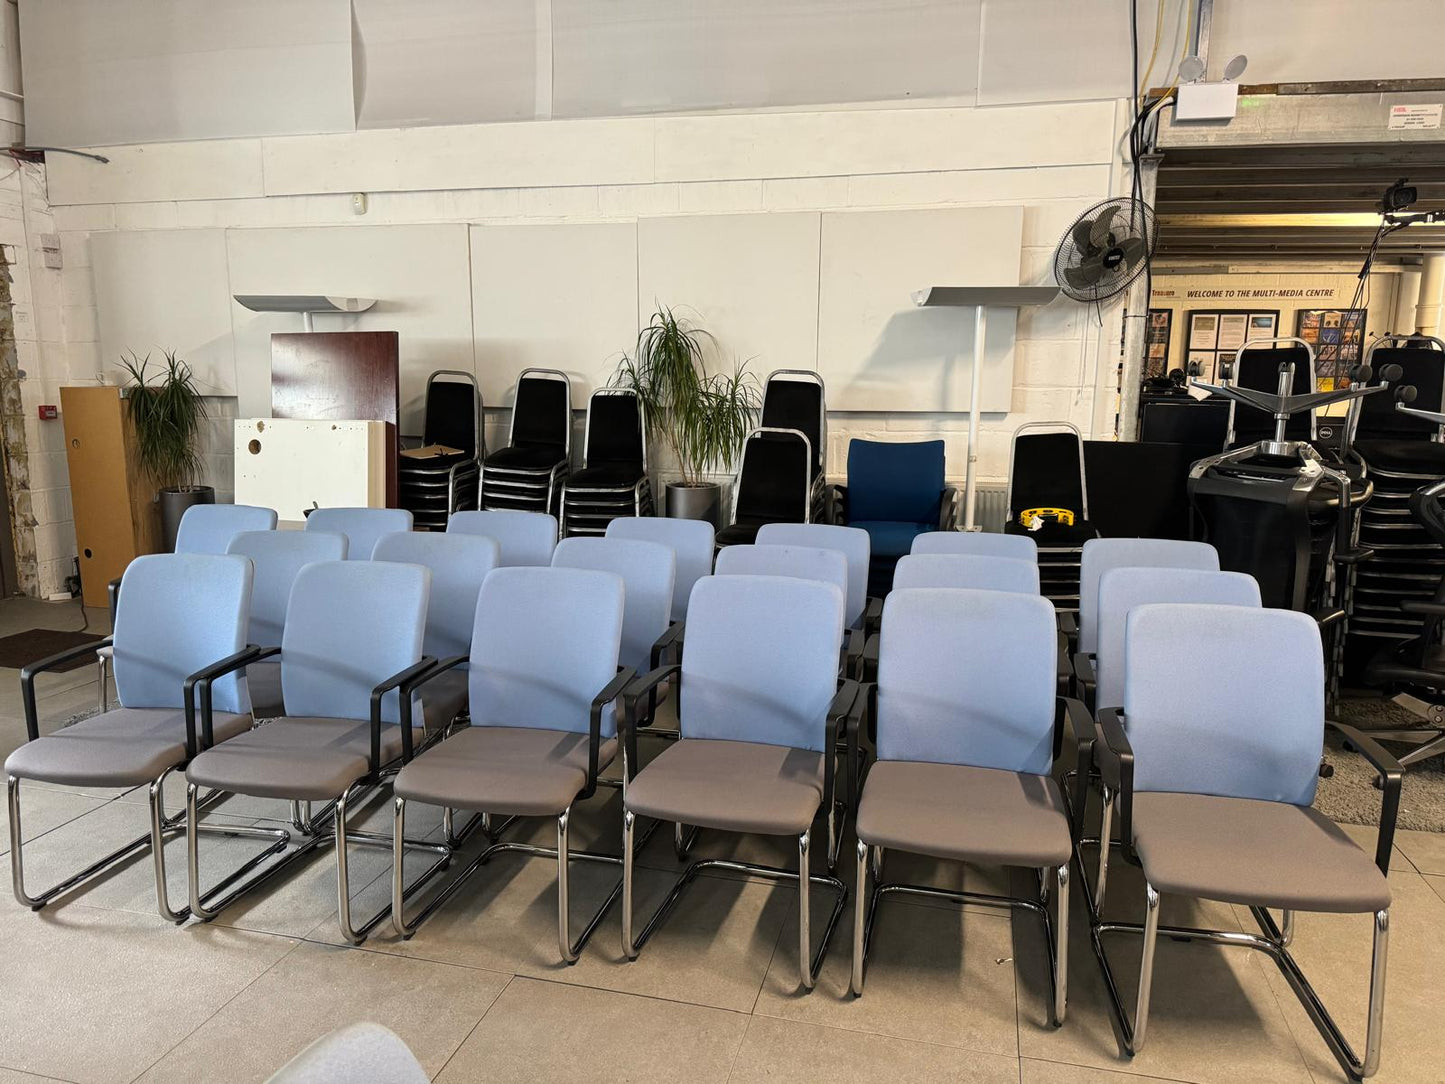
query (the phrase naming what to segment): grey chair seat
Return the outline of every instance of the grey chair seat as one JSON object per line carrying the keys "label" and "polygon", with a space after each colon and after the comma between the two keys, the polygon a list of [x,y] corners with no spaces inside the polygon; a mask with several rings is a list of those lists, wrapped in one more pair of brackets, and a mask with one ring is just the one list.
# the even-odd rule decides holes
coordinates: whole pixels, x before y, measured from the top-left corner
{"label": "grey chair seat", "polygon": [[857,835],[864,843],[943,859],[1035,867],[1056,867],[1067,862],[1072,849],[1063,798],[1050,777],[961,765],[903,761],[879,761],[869,772],[857,817]]}
{"label": "grey chair seat", "polygon": [[1148,792],[1134,794],[1134,843],[1149,881],[1157,891],[1270,908],[1347,913],[1373,912],[1390,906],[1388,882],[1370,858],[1333,822],[1314,809],[1281,802],[1176,793]]}
{"label": "grey chair seat", "polygon": [[426,684],[420,694],[423,700],[423,718],[426,731],[431,734],[448,726],[468,704],[468,671],[460,667],[444,673]]}
{"label": "grey chair seat", "polygon": [[[394,794],[410,801],[504,815],[541,816],[561,814],[586,786],[589,742],[586,734],[537,729],[496,726],[474,726],[460,731],[403,767],[394,782]],[[603,740],[599,749],[599,771],[616,756],[617,741]]]}
{"label": "grey chair seat", "polygon": [[[184,762],[186,755],[185,713],[179,709],[131,709],[119,707],[19,746],[6,760],[5,769],[9,776],[71,786],[126,787],[151,783],[166,769]],[[216,742],[224,742],[248,731],[253,723],[249,715],[216,712],[213,716],[213,732]]]}
{"label": "grey chair seat", "polygon": [[281,665],[278,661],[265,661],[250,665],[245,669],[253,716],[258,721],[277,718],[285,715],[282,692]]}
{"label": "grey chair seat", "polygon": [[779,835],[795,835],[809,828],[823,799],[824,763],[821,753],[760,743],[683,738],[662,752],[628,784],[626,808],[645,816],[727,831]]}
{"label": "grey chair seat", "polygon": [[[369,771],[370,724],[363,721],[303,717],[276,719],[197,756],[187,769],[187,780],[199,786],[258,797],[324,801],[337,797]],[[401,727],[385,723],[381,730],[381,763],[385,764],[402,754]]]}

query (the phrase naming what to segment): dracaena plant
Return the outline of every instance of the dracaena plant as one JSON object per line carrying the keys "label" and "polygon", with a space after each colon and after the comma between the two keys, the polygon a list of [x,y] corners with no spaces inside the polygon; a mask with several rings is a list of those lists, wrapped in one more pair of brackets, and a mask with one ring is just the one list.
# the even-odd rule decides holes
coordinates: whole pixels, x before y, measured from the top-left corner
{"label": "dracaena plant", "polygon": [[707,372],[702,344],[715,342],[710,334],[677,318],[670,308],[659,308],[639,334],[633,354],[622,357],[612,383],[635,391],[644,407],[654,439],[669,450],[678,467],[683,485],[702,485],[708,472],[730,470],[757,415],[760,399],[758,381],[744,363],[735,364],[730,372]]}
{"label": "dracaena plant", "polygon": [[196,386],[191,368],[172,351],[166,351],[164,363],[158,366],[152,379],[150,354],[141,359],[132,352],[120,362],[130,381],[126,388],[128,412],[136,437],[138,455],[142,466],[159,488],[184,488],[195,485],[201,474],[203,463],[198,444],[200,428],[207,415],[204,402]]}

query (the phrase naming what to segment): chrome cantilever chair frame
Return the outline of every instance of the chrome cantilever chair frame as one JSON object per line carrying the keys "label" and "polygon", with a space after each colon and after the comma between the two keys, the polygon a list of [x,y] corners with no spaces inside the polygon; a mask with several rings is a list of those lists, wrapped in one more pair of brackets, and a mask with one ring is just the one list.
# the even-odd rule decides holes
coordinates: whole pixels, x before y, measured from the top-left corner
{"label": "chrome cantilever chair frame", "polygon": [[[164,849],[165,840],[186,828],[187,812],[166,815],[164,808],[164,785],[174,771],[185,766],[185,762],[167,767],[148,787],[149,830],[39,893],[32,894],[25,886],[20,778],[7,775],[7,791],[12,889],[17,902],[37,912],[53,900],[77,888],[148,848],[152,855],[158,913],[166,920],[179,924],[191,915],[189,907],[173,908],[170,903]],[[29,741],[39,737],[34,679],[41,673],[112,644],[111,636],[105,638],[98,644],[83,644],[24,667],[21,673],[22,698]],[[201,825],[199,830],[235,838],[250,837],[271,840],[271,844],[262,854],[263,858],[284,848],[290,840],[288,832],[244,826]],[[195,692],[198,681],[233,660],[223,660],[215,666],[191,675],[184,684],[188,750],[193,753],[197,747]],[[220,793],[212,792],[196,803],[199,810],[221,798]]]}
{"label": "chrome cantilever chair frame", "polygon": [[[727,859],[695,859],[682,873],[660,905],[635,935],[633,917],[633,872],[636,843],[636,814],[623,807],[622,947],[628,959],[633,960],[680,899],[687,887],[707,868],[759,876],[776,881],[794,881],[798,886],[798,941],[800,981],[805,990],[812,990],[849,895],[846,885],[833,874],[840,844],[835,801],[836,751],[840,741],[840,724],[856,730],[860,700],[858,683],[848,679],[839,688],[827,714],[828,737],[823,751],[825,779],[822,803],[826,810],[828,838],[827,876],[810,874],[811,826],[797,836],[799,867],[793,870]],[[816,951],[812,946],[810,902],[810,887],[815,884],[833,890],[837,896]],[[667,678],[677,678],[677,696],[681,698],[683,682],[679,663],[658,668],[637,681],[628,693],[628,716],[635,714],[636,701]],[[677,822],[674,832],[674,846],[679,859],[687,858],[700,830]],[[636,763],[636,730],[629,725],[624,740],[625,767]]]}
{"label": "chrome cantilever chair frame", "polygon": [[[371,693],[371,770],[314,813],[309,802],[291,801],[291,826],[304,837],[298,847],[261,869],[265,860],[277,851],[276,847],[250,858],[205,892],[201,890],[197,832],[207,830],[200,818],[199,786],[187,783],[187,824],[197,830],[186,833],[191,914],[203,921],[210,921],[239,899],[327,843],[335,844],[338,886],[338,921],[343,935],[351,944],[360,944],[391,912],[390,902],[358,927],[352,921],[348,855],[349,844],[391,848],[397,844],[388,836],[348,828],[348,811],[391,777],[413,755],[412,718],[412,692],[437,665],[435,659],[425,657],[377,685]],[[403,751],[400,759],[384,765],[379,763],[382,696],[394,689],[399,691]],[[266,648],[245,655],[223,669],[217,667],[200,683],[201,723],[208,737],[210,726],[210,682],[217,677],[279,654],[281,648]],[[451,844],[402,839],[400,846],[439,857],[408,889],[409,898],[449,865],[453,852]],[[330,833],[322,823],[329,815],[333,819]]]}
{"label": "chrome cantilever chair frame", "polygon": [[[459,835],[453,836],[453,808],[444,808],[444,833],[450,844],[456,845],[479,826],[492,842],[450,880],[409,923],[405,916],[405,902],[433,874],[429,869],[411,887],[404,884],[403,845],[407,799],[398,795],[393,798],[394,834],[391,917],[393,929],[402,939],[409,939],[425,921],[459,891],[470,877],[499,853],[514,853],[557,860],[558,926],[558,945],[561,958],[568,964],[575,963],[582,949],[623,892],[621,879],[575,939],[571,937],[569,872],[571,859],[621,865],[623,857],[588,851],[575,851],[570,848],[571,805],[556,817],[556,847],[552,848],[514,841],[503,841],[498,837],[519,817],[509,817],[493,831],[487,813],[475,813]],[[573,802],[590,798],[599,782],[597,764],[603,709],[615,701],[622,701],[624,691],[636,674],[625,667],[592,701],[590,711],[589,783]],[[468,661],[468,656],[458,656],[444,661],[418,682],[418,686],[444,672]],[[621,729],[627,708],[624,701],[618,724]],[[624,789],[627,770],[624,753]]]}
{"label": "chrome cantilever chair frame", "polygon": [[[1120,840],[1111,846],[1100,845],[1095,882],[1091,884],[1082,846],[1087,842],[1076,835],[1075,857],[1090,924],[1092,950],[1099,964],[1124,1053],[1131,1058],[1143,1047],[1147,1033],[1155,947],[1160,933],[1172,940],[1248,948],[1263,952],[1275,962],[1346,1075],[1357,1080],[1372,1076],[1378,1068],[1383,1021],[1389,925],[1388,907],[1372,913],[1373,938],[1366,1043],[1363,1059],[1357,1055],[1290,951],[1294,930],[1294,911],[1284,910],[1278,922],[1267,908],[1250,905],[1249,910],[1259,928],[1259,933],[1160,925],[1160,894],[1145,880],[1146,912],[1144,923],[1104,921],[1103,915],[1110,851],[1116,848],[1130,864],[1141,864],[1131,841],[1133,756],[1123,725],[1124,713],[1118,709],[1103,709],[1097,717],[1095,747],[1101,762],[1103,813],[1099,840],[1111,840],[1116,805],[1120,815]],[[1404,771],[1387,751],[1356,729],[1328,720],[1326,725],[1342,734],[1377,769],[1383,788],[1381,822],[1374,864],[1387,875]],[[1143,935],[1140,975],[1133,1017],[1124,1005],[1102,938],[1120,934]]]}

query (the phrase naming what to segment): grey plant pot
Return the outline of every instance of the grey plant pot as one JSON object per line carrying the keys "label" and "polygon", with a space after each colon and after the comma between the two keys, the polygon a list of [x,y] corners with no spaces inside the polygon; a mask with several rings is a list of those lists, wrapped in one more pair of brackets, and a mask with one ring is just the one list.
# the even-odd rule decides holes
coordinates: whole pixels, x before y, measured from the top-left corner
{"label": "grey plant pot", "polygon": [[665,498],[665,512],[668,517],[705,520],[711,523],[716,530],[721,528],[721,486],[716,483],[706,483],[695,485],[685,485],[678,483],[667,483]]}
{"label": "grey plant pot", "polygon": [[158,496],[161,514],[163,552],[174,552],[181,519],[187,509],[195,505],[215,503],[215,489],[209,486],[189,486],[185,487],[167,487],[160,490]]}

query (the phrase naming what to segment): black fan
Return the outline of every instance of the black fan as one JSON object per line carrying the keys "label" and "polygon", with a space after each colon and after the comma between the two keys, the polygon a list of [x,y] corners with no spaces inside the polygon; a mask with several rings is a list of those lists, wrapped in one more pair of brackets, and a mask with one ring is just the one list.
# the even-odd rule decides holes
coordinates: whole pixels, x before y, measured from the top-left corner
{"label": "black fan", "polygon": [[1119,294],[1143,271],[1155,245],[1156,231],[1154,211],[1148,204],[1124,196],[1102,202],[1086,210],[1062,237],[1055,254],[1055,278],[1066,295],[1078,301],[1098,302]]}

